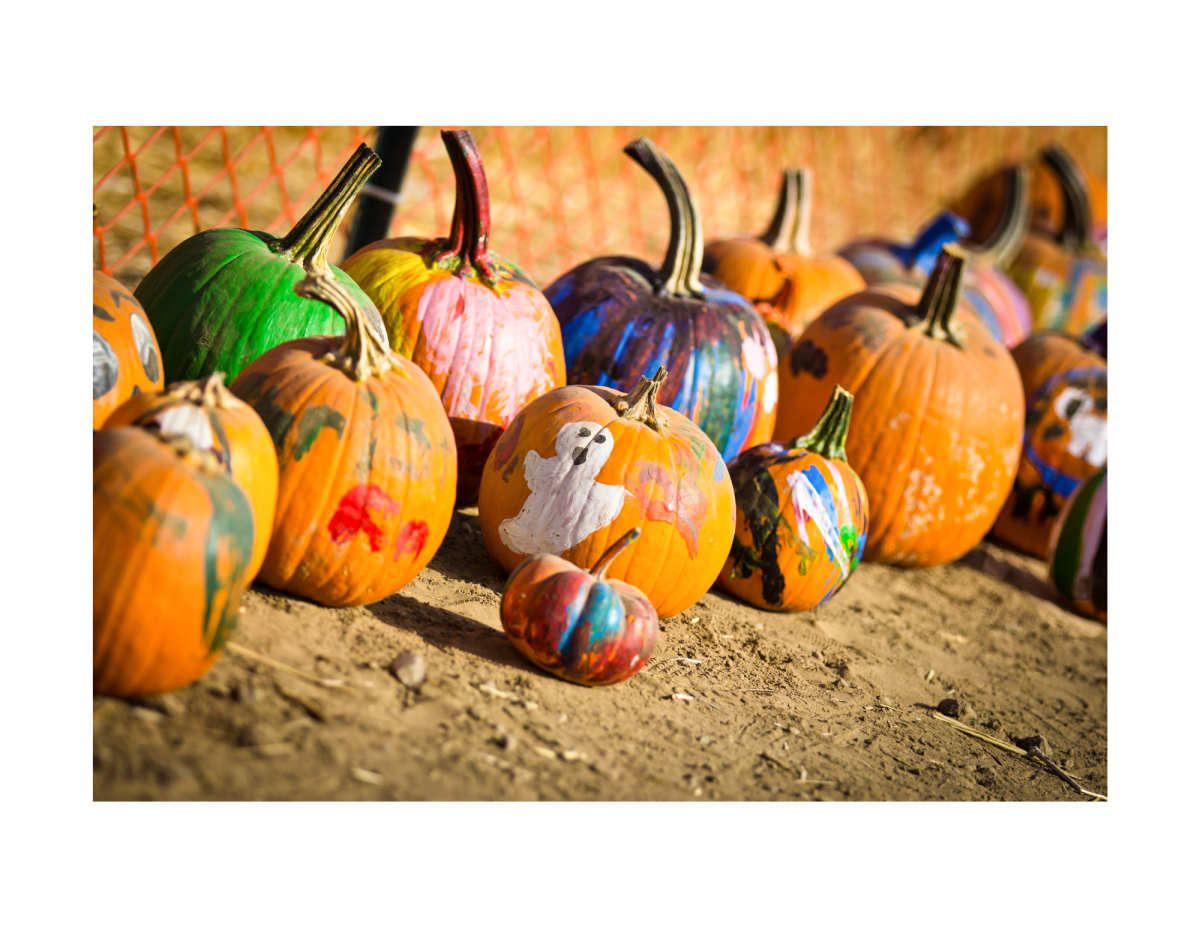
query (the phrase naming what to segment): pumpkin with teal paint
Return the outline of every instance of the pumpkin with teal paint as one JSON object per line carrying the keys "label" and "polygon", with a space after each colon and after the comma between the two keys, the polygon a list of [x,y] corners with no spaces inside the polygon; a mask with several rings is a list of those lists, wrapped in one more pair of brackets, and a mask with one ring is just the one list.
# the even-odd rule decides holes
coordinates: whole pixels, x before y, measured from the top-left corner
{"label": "pumpkin with teal paint", "polygon": [[1054,524],[1049,543],[1048,566],[1051,583],[1069,606],[1081,614],[1107,622],[1107,470],[1106,466],[1079,485],[1069,498]]}
{"label": "pumpkin with teal paint", "polygon": [[703,246],[699,215],[675,164],[651,141],[641,137],[623,149],[655,179],[667,199],[671,218],[671,236],[665,261],[659,270],[633,257],[601,257],[583,263],[557,279],[544,291],[561,324],[569,384],[596,385],[626,391],[662,366],[670,373],[660,398],[663,403],[699,424],[727,462],[743,449],[766,441],[773,431],[778,393],[777,352],[766,324],[752,304],[717,279],[701,272]]}
{"label": "pumpkin with teal paint", "polygon": [[814,429],[786,445],[771,443],[744,450],[729,467],[737,501],[737,526],[730,556],[717,581],[718,587],[757,607],[788,612],[806,611],[826,602],[847,580],[861,559],[868,532],[868,500],[862,481],[846,461],[845,444],[853,397],[838,386]]}
{"label": "pumpkin with teal paint", "polygon": [[197,680],[215,663],[236,623],[241,598],[248,583],[255,528],[250,502],[221,466],[212,451],[198,448],[185,436],[156,434],[141,427],[118,427],[93,433],[93,692],[128,698],[151,696],[171,691]]}
{"label": "pumpkin with teal paint", "polygon": [[568,681],[590,686],[615,684],[629,678],[641,670],[652,655],[657,642],[658,616],[652,604],[639,589],[617,579],[608,579],[605,575],[613,560],[641,535],[639,527],[628,530],[602,554],[590,571],[554,555],[544,554],[527,558],[511,574],[505,586],[500,605],[500,618],[506,635],[519,652],[538,667]]}
{"label": "pumpkin with teal paint", "polygon": [[449,237],[433,239],[407,237],[369,243],[341,265],[373,300],[383,316],[393,350],[417,364],[438,389],[455,434],[458,458],[458,505],[475,503],[483,467],[494,443],[521,408],[552,389],[566,384],[566,369],[558,320],[542,292],[518,266],[489,251],[490,209],[486,176],[472,135],[468,130],[442,131],[457,181],[457,199]]}
{"label": "pumpkin with teal paint", "polygon": [[99,429],[111,413],[129,397],[138,393],[161,388],[163,381],[163,363],[158,341],[143,307],[129,290],[112,277],[99,271],[93,271],[93,430]]}
{"label": "pumpkin with teal paint", "polygon": [[248,365],[230,387],[232,392],[256,411],[272,436],[279,466],[279,488],[273,533],[258,581],[333,608],[373,603],[400,590],[429,563],[446,534],[454,509],[456,470],[453,433],[434,386],[416,365],[391,351],[384,337],[365,321],[365,310],[339,282],[315,273],[296,285],[299,296],[321,300],[347,320],[345,336],[296,339],[275,347]]}
{"label": "pumpkin with teal paint", "polygon": [[362,308],[369,323],[383,335],[383,322],[369,297],[340,269],[328,266],[327,253],[336,230],[355,195],[381,161],[365,144],[360,147],[297,225],[282,239],[263,232],[223,228],[199,232],[172,249],[145,277],[135,291],[159,337],[167,381],[197,380],[219,369],[232,381],[248,363],[279,343],[298,338],[342,334],[345,322],[325,304],[295,296],[294,286],[311,272],[341,281]]}

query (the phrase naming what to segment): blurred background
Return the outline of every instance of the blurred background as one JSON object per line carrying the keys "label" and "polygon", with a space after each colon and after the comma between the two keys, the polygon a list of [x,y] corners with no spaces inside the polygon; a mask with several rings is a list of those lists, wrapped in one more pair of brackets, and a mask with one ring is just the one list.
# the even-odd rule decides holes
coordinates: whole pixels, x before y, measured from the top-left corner
{"label": "blurred background", "polygon": [[[986,170],[1031,157],[1042,145],[1056,141],[1099,180],[1107,181],[1107,127],[559,127],[426,126],[417,130],[390,224],[390,235],[440,236],[448,233],[455,197],[453,170],[438,133],[443,128],[471,128],[483,159],[490,188],[493,252],[519,264],[543,288],[577,263],[606,254],[629,254],[659,264],[671,230],[665,202],[653,180],[621,152],[638,135],[649,136],[678,164],[700,211],[705,240],[764,231],[773,212],[782,169],[807,166],[813,169],[812,245],[830,251],[857,237],[876,234],[905,239]],[[93,264],[132,288],[177,243],[197,232],[214,227],[240,227],[283,235],[306,210],[361,141],[376,148],[380,127],[93,126]],[[329,253],[334,264],[345,259],[362,195],[351,207]]]}

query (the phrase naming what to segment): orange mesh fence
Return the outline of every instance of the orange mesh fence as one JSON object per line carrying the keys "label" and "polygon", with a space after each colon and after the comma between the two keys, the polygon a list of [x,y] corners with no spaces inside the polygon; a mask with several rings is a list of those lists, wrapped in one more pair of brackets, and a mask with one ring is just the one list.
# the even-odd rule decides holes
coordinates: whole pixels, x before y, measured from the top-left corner
{"label": "orange mesh fence", "polygon": [[[632,254],[657,264],[669,237],[667,210],[654,181],[621,152],[626,143],[645,133],[677,162],[700,209],[705,240],[764,230],[772,213],[782,168],[811,166],[814,178],[813,245],[831,250],[865,233],[906,237],[984,170],[1029,156],[1045,143],[1056,141],[1101,180],[1107,176],[1107,130],[1101,127],[472,127],[483,159],[491,191],[492,251],[518,263],[543,287],[573,265],[603,254]],[[377,127],[109,127],[93,130],[94,266],[134,286],[173,245],[204,229],[231,225],[282,235],[301,216],[360,142],[373,143]],[[391,224],[391,235],[446,235],[454,205],[455,178],[436,127],[421,127]],[[331,260],[341,263],[353,219],[353,205],[330,251]]]}

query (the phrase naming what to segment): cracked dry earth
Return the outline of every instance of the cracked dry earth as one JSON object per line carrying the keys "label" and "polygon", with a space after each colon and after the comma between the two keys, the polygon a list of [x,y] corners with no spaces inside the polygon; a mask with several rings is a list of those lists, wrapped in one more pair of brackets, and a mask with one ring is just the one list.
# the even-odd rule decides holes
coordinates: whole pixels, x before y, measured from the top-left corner
{"label": "cracked dry earth", "polygon": [[[1002,743],[1041,734],[1049,757],[1092,792],[1107,794],[1107,627],[1066,612],[1052,601],[1043,564],[985,542],[954,565],[913,572],[863,562],[843,589],[819,609],[798,616],[763,612],[713,591],[682,615],[662,621],[657,651],[645,670],[625,683],[595,690],[563,682],[527,664],[504,637],[497,610],[504,578],[485,553],[474,509],[457,512],[445,542],[430,566],[402,592],[367,608],[329,609],[257,585],[247,594],[232,648],[202,680],[171,695],[139,703],[93,697],[95,800],[534,800],[1087,800],[1037,763],[963,733],[938,718],[934,710],[946,697],[969,703],[960,721]],[[411,691],[387,671],[393,659],[404,651],[421,653],[428,672],[422,685]],[[348,685],[330,688],[321,679],[339,679]]]}

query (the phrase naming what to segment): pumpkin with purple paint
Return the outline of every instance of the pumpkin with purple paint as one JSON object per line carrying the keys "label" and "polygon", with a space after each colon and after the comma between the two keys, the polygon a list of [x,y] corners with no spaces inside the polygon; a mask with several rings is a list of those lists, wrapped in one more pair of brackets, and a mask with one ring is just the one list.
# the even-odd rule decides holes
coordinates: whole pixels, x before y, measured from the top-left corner
{"label": "pumpkin with purple paint", "polygon": [[93,430],[99,429],[114,409],[131,396],[138,393],[161,388],[163,381],[162,357],[155,333],[142,306],[129,290],[112,277],[99,271],[93,271]]}
{"label": "pumpkin with purple paint", "polygon": [[729,552],[734,530],[735,498],[723,459],[703,431],[681,414],[654,401],[668,372],[661,367],[653,380],[644,377],[629,395],[600,386],[569,386],[556,389],[524,408],[493,449],[484,472],[479,499],[480,529],[489,554],[508,573],[530,555],[553,554],[583,568],[596,562],[615,540],[634,526],[641,530],[641,538],[612,564],[608,574],[643,590],[661,617],[669,617],[693,605],[710,588]]}
{"label": "pumpkin with purple paint", "polygon": [[1086,616],[1107,622],[1107,470],[1106,466],[1076,488],[1056,520],[1049,542],[1048,564],[1051,583],[1071,608]]}
{"label": "pumpkin with purple paint", "polygon": [[640,590],[620,580],[604,576],[613,560],[642,533],[635,527],[620,537],[599,559],[590,572],[550,553],[526,558],[507,579],[500,606],[501,622],[510,641],[529,661],[560,678],[586,685],[608,685],[628,679],[641,669],[651,657],[657,642],[658,617],[652,604]]}
{"label": "pumpkin with purple paint", "polygon": [[367,604],[391,595],[412,580],[430,561],[444,537],[453,513],[456,467],[452,431],[435,388],[414,363],[391,352],[383,336],[365,321],[363,309],[337,281],[315,273],[296,285],[298,295],[323,301],[345,318],[345,336],[297,339],[272,348],[244,369],[231,386],[232,392],[255,410],[271,432],[279,465],[279,492],[273,532],[259,581],[332,607]]}
{"label": "pumpkin with purple paint", "polygon": [[838,255],[817,253],[809,241],[812,201],[811,169],[785,170],[775,214],[767,231],[760,238],[747,237],[709,243],[704,250],[702,268],[753,303],[771,328],[778,353],[784,351],[790,339],[797,337],[808,323],[827,307],[845,296],[863,289],[867,284],[854,266]]}
{"label": "pumpkin with purple paint", "polygon": [[847,464],[844,446],[854,397],[837,386],[823,415],[809,433],[795,439],[787,446],[770,442],[742,452],[729,468],[737,500],[737,526],[730,556],[718,579],[718,586],[757,607],[790,612],[809,610],[821,604],[842,587],[861,559],[868,531],[868,506],[866,490],[855,471]]}
{"label": "pumpkin with purple paint", "polygon": [[702,241],[699,215],[675,164],[651,141],[641,137],[623,150],[654,177],[667,199],[671,217],[671,237],[665,261],[659,271],[632,257],[600,257],[569,270],[545,290],[561,324],[570,384],[603,386],[625,391],[663,365],[671,374],[662,392],[661,402],[697,423],[728,462],[742,449],[768,440],[773,430],[778,393],[777,352],[765,322],[751,304],[716,278],[701,273]]}
{"label": "pumpkin with purple paint", "polygon": [[543,294],[519,267],[488,250],[491,220],[486,176],[471,132],[463,130],[441,132],[456,174],[457,200],[449,238],[429,239],[408,237],[383,240],[365,246],[343,263],[343,269],[372,298],[382,314],[393,350],[414,362],[428,376],[440,394],[455,435],[458,460],[458,505],[470,505],[476,500],[484,462],[502,431],[524,405],[567,381],[559,323]]}

